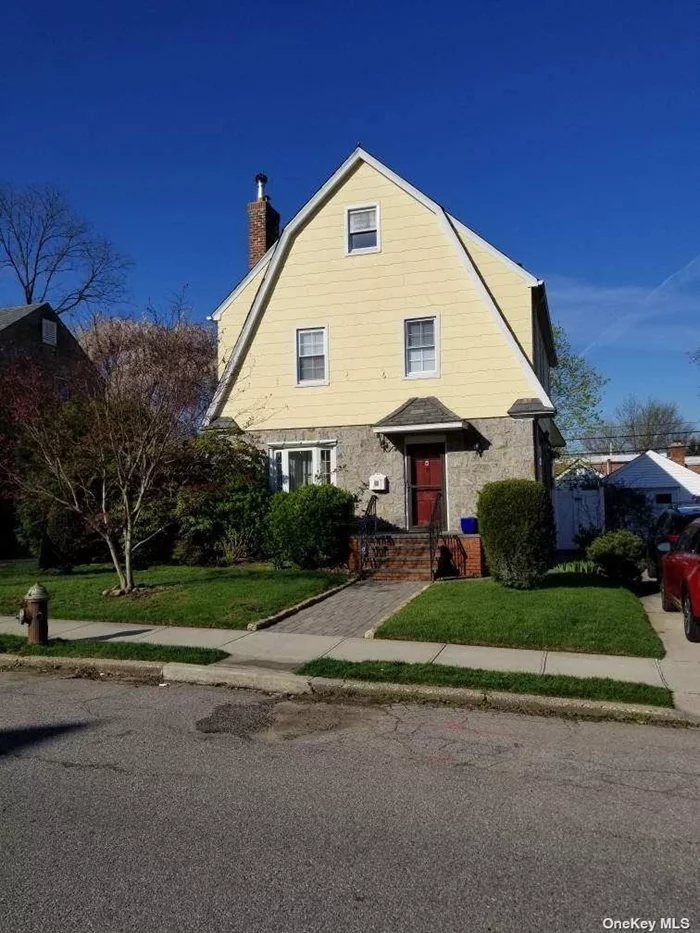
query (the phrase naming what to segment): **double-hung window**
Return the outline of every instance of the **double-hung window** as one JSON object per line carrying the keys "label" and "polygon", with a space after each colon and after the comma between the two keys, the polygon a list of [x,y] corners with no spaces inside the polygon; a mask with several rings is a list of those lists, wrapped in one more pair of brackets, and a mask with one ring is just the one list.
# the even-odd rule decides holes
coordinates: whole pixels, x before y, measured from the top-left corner
{"label": "double-hung window", "polygon": [[347,242],[346,246],[348,254],[379,251],[379,213],[378,204],[367,206],[348,208],[346,213],[347,221]]}
{"label": "double-hung window", "polygon": [[271,484],[275,490],[292,491],[302,486],[316,484],[335,484],[335,442],[311,443],[298,442],[299,447],[293,444],[280,448],[270,447]]}
{"label": "double-hung window", "polygon": [[404,323],[404,345],[405,373],[406,377],[417,377],[434,376],[438,374],[438,330],[436,317],[408,319]]}
{"label": "double-hung window", "polygon": [[298,385],[315,385],[327,383],[327,332],[325,327],[297,328],[296,335],[296,381]]}

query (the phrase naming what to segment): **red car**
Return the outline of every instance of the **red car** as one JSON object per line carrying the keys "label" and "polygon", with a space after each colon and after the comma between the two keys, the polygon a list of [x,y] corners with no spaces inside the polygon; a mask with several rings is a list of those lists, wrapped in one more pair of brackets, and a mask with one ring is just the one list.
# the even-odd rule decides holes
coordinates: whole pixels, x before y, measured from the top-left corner
{"label": "red car", "polygon": [[692,642],[700,642],[700,519],[696,519],[687,526],[673,546],[667,542],[660,543],[657,548],[663,556],[661,563],[661,593],[663,609],[667,611],[682,610],[684,619],[684,630],[687,639]]}

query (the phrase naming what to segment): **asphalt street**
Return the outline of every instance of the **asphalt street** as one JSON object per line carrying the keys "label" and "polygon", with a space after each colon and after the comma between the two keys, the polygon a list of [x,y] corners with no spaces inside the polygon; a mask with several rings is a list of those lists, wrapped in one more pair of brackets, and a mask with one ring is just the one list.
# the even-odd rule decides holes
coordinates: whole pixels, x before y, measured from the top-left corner
{"label": "asphalt street", "polygon": [[700,731],[605,723],[586,723],[416,705],[370,706],[281,701],[246,692],[184,686],[145,687],[24,674],[0,674],[0,932],[5,933],[143,933],[346,933],[481,933],[595,933],[610,921],[675,919],[700,933]]}

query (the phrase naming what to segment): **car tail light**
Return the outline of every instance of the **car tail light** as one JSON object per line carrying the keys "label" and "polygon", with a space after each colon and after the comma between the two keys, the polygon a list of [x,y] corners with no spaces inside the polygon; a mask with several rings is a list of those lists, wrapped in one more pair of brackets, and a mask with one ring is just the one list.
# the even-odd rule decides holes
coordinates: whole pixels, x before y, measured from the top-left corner
{"label": "car tail light", "polygon": [[669,544],[675,545],[678,540],[680,536],[679,534],[667,534],[666,538]]}

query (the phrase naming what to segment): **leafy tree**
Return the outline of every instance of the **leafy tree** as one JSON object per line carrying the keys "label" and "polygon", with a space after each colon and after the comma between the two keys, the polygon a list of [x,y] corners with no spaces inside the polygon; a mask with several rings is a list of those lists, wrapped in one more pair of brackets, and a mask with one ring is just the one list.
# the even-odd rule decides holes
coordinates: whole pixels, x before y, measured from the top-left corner
{"label": "leafy tree", "polygon": [[90,360],[74,362],[63,380],[52,369],[38,370],[32,380],[25,380],[21,365],[5,367],[0,375],[0,399],[4,401],[5,447],[12,450],[0,463],[0,469],[23,496],[34,496],[74,514],[107,546],[119,581],[119,592],[128,593],[134,588],[134,556],[172,520],[173,508],[162,508],[163,503],[174,503],[179,492],[188,481],[200,452],[193,441],[215,384],[215,353],[212,333],[205,327],[188,322],[179,307],[170,320],[109,318],[95,317],[80,336]]}
{"label": "leafy tree", "polygon": [[557,408],[556,422],[565,439],[581,437],[597,429],[603,422],[599,409],[602,397],[602,389],[609,380],[587,361],[584,356],[573,351],[563,327],[556,323],[553,327],[554,341],[559,364],[551,371],[551,396]]}
{"label": "leafy tree", "polygon": [[18,303],[28,304],[49,301],[58,313],[80,308],[101,308],[123,299],[125,290],[125,273],[129,263],[108,239],[95,233],[88,221],[75,212],[61,192],[49,186],[30,186],[23,189],[0,184],[0,271],[14,279],[18,288]]}
{"label": "leafy tree", "polygon": [[634,396],[628,396],[615,410],[613,418],[605,423],[585,440],[585,446],[592,451],[634,452],[667,448],[671,444],[679,441],[687,445],[695,443],[692,433],[692,427],[683,416],[677,403],[673,401],[667,402],[652,398],[643,401]]}

